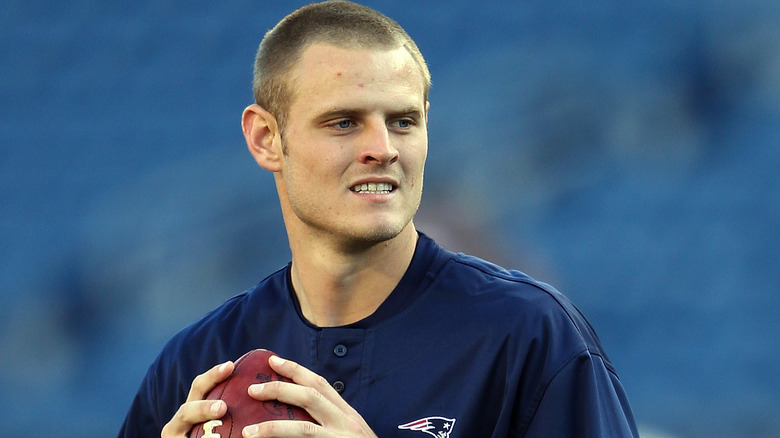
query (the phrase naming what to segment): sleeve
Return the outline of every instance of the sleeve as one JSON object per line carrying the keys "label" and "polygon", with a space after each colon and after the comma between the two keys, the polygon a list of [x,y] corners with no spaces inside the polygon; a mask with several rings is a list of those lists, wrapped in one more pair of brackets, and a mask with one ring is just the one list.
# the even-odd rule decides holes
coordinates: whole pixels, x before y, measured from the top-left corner
{"label": "sleeve", "polygon": [[179,349],[172,343],[168,344],[149,368],[129,409],[124,422],[118,435],[119,438],[138,438],[159,437],[163,427],[173,416],[186,399],[194,375],[200,367],[194,366],[185,368],[191,371],[185,371],[182,367],[181,354]]}
{"label": "sleeve", "polygon": [[160,422],[158,412],[154,409],[158,405],[155,395],[154,375],[152,366],[143,381],[133,401],[118,435],[118,438],[134,438],[159,437],[163,426]]}
{"label": "sleeve", "polygon": [[530,420],[523,436],[527,438],[567,438],[610,437],[619,438],[639,436],[630,406],[624,390],[617,376],[600,355],[585,351],[567,362],[553,378],[544,390],[535,412]]}

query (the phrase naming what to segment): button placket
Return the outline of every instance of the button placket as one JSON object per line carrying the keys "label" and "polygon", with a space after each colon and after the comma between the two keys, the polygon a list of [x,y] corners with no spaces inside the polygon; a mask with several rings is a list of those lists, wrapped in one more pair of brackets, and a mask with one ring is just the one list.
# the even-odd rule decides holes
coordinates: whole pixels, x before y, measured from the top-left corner
{"label": "button placket", "polygon": [[329,381],[332,388],[343,397],[352,400],[358,392],[363,380],[363,373],[362,364],[364,356],[363,347],[366,331],[362,329],[346,328],[326,328],[321,331],[317,340],[318,359],[319,365],[315,370]]}
{"label": "button placket", "polygon": [[[348,349],[345,345],[340,343],[334,347],[333,352],[337,357],[341,358],[347,355]],[[339,394],[343,393],[345,389],[345,385],[343,381],[339,380],[333,382],[332,386]]]}

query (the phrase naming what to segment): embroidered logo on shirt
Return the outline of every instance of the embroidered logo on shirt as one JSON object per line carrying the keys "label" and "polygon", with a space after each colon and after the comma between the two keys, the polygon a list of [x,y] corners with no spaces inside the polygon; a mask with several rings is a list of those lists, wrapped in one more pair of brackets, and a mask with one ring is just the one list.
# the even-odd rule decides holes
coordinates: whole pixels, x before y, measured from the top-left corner
{"label": "embroidered logo on shirt", "polygon": [[456,420],[442,417],[427,417],[398,426],[398,429],[418,431],[423,432],[436,438],[448,438],[452,431]]}

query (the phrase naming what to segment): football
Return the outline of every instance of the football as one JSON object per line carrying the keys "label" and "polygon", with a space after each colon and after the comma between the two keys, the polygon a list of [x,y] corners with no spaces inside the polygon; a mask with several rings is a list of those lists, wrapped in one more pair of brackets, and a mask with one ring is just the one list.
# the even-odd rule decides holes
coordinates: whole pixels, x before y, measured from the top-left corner
{"label": "football", "polygon": [[275,353],[262,349],[256,349],[248,352],[235,361],[235,367],[233,373],[227,379],[216,386],[208,393],[206,399],[211,400],[221,399],[227,403],[227,413],[221,418],[196,425],[189,434],[190,438],[240,438],[242,434],[242,429],[246,426],[272,420],[301,420],[314,422],[313,418],[302,408],[275,401],[259,401],[250,397],[248,393],[248,387],[253,384],[274,381],[283,381],[290,382],[290,380],[278,374],[269,367],[268,360]]}

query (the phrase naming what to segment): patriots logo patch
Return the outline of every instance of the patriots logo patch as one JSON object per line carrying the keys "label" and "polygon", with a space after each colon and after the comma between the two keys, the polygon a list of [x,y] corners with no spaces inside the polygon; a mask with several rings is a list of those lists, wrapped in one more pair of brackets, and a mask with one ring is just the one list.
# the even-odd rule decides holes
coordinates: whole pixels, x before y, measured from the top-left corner
{"label": "patriots logo patch", "polygon": [[436,438],[449,438],[452,431],[456,420],[442,417],[427,417],[398,426],[398,429],[405,430],[410,430],[423,432]]}

